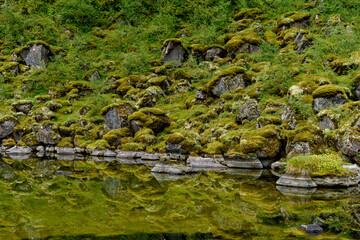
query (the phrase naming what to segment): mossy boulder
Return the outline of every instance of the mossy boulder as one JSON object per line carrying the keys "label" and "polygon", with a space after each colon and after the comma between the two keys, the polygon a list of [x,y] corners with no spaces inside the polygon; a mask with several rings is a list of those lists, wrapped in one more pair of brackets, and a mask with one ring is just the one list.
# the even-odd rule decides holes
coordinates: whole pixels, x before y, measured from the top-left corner
{"label": "mossy boulder", "polygon": [[337,134],[337,149],[344,155],[350,158],[351,159],[355,159],[359,164],[360,162],[358,154],[360,150],[360,133],[356,130],[355,129],[350,127],[346,127],[345,129],[341,129]]}
{"label": "mossy boulder", "polygon": [[217,97],[219,97],[223,94],[234,90],[240,87],[244,88],[249,84],[249,80],[246,74],[245,73],[245,69],[238,67],[234,66],[236,67],[231,67],[224,70],[217,76],[212,79],[206,86],[206,91]]}
{"label": "mossy boulder", "polygon": [[176,132],[172,134],[167,138],[166,143],[166,151],[170,153],[181,154],[197,153],[199,152],[201,148],[201,144],[200,143],[201,139],[199,135],[197,133],[188,131],[182,131],[180,132]]}
{"label": "mossy boulder", "polygon": [[40,128],[36,135],[36,140],[40,143],[44,144],[45,145],[56,145],[61,139],[61,138],[59,134],[58,127],[54,123],[47,121],[40,125]]}
{"label": "mossy boulder", "polygon": [[42,107],[35,110],[32,110],[29,114],[29,115],[34,117],[36,121],[40,123],[41,122],[47,120],[57,119],[54,113],[47,107]]}
{"label": "mossy boulder", "polygon": [[257,119],[261,114],[261,109],[256,100],[252,99],[249,100],[240,107],[239,113],[236,117],[236,122],[240,124],[246,119],[250,121],[254,119]]}
{"label": "mossy boulder", "polygon": [[138,108],[149,107],[153,107],[158,101],[161,97],[165,96],[165,94],[163,90],[160,87],[156,86],[151,86],[146,89],[142,91],[138,94],[139,99],[136,104],[136,105]]}
{"label": "mossy boulder", "polygon": [[263,42],[263,39],[256,33],[254,29],[249,28],[249,29],[244,30],[237,34],[232,36],[225,46],[226,50],[230,53],[236,54],[241,53],[256,53],[260,51],[259,45]]}
{"label": "mossy boulder", "polygon": [[278,20],[277,24],[277,28],[282,30],[290,28],[296,28],[303,29],[307,27],[309,25],[310,21],[310,14],[306,12],[290,12],[285,14]]}
{"label": "mossy boulder", "polygon": [[128,118],[128,120],[130,123],[131,128],[135,133],[139,131],[143,128],[145,127],[151,129],[154,133],[155,134],[162,132],[164,128],[170,126],[170,120],[165,111],[161,109],[157,108],[143,108],[138,111],[131,114]]}
{"label": "mossy boulder", "polygon": [[28,114],[30,110],[31,110],[33,106],[33,102],[30,100],[21,100],[14,102],[12,105],[18,113],[19,112],[23,112],[24,114]]}
{"label": "mossy boulder", "polygon": [[324,109],[328,109],[331,107],[338,107],[346,103],[347,101],[347,96],[345,92],[344,88],[336,85],[323,85],[318,88],[314,91],[312,95],[313,97],[313,107],[315,111],[320,111]]}
{"label": "mossy boulder", "polygon": [[327,129],[332,130],[336,129],[340,120],[341,115],[334,112],[331,110],[321,110],[317,115],[318,121],[317,123],[319,127],[323,130]]}
{"label": "mossy boulder", "polygon": [[14,132],[14,128],[18,122],[17,119],[12,116],[7,115],[5,116],[0,117],[0,139],[6,138]]}
{"label": "mossy boulder", "polygon": [[257,19],[262,13],[262,11],[260,9],[256,8],[252,8],[250,9],[239,11],[239,12],[235,14],[233,18],[236,20],[247,19]]}
{"label": "mossy boulder", "polygon": [[140,131],[136,132],[135,136],[134,137],[134,141],[142,144],[146,146],[153,145],[151,144],[156,144],[158,141],[156,137],[155,135],[154,137],[154,132],[149,128],[142,128]]}
{"label": "mossy boulder", "polygon": [[46,68],[47,65],[49,61],[49,56],[51,53],[49,45],[45,43],[39,42],[37,43],[30,43],[24,47],[15,51],[13,55],[17,60],[20,56],[25,63],[25,64],[32,67],[32,68],[39,69]]}
{"label": "mossy boulder", "polygon": [[110,145],[116,147],[124,143],[123,139],[133,136],[133,135],[132,131],[128,128],[118,128],[120,129],[115,129],[108,132],[101,138],[105,140],[110,144]]}
{"label": "mossy boulder", "polygon": [[131,114],[135,112],[135,108],[129,103],[116,103],[109,105],[102,109],[101,114],[103,115],[105,123],[107,128],[111,130],[113,129],[117,129],[121,128],[130,127],[129,123],[128,118]]}
{"label": "mossy boulder", "polygon": [[179,39],[167,39],[163,44],[161,58],[164,62],[165,63],[170,63],[174,66],[177,67],[181,66],[186,59],[187,55],[187,51],[186,50]]}

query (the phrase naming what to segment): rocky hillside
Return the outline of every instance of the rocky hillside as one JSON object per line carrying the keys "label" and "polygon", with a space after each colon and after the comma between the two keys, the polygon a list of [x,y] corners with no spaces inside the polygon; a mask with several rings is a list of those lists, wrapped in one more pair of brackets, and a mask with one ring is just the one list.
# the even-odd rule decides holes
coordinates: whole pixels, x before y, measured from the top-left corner
{"label": "rocky hillside", "polygon": [[16,1],[1,1],[0,25],[0,135],[2,151],[48,152],[71,152],[104,154],[103,149],[136,150],[182,154],[207,155],[211,154],[244,155],[259,158],[265,166],[277,159],[303,154],[321,154],[337,152],[349,161],[360,163],[360,79],[359,2],[355,0],[317,0],[307,1],[251,0],[154,1],[140,0],[134,1],[88,0]]}

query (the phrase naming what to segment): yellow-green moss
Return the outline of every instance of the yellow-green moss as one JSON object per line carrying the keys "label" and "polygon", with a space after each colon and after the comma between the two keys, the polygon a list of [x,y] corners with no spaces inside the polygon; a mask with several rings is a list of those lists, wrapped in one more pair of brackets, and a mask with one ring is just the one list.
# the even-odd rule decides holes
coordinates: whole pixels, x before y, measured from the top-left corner
{"label": "yellow-green moss", "polygon": [[174,144],[178,144],[182,142],[185,138],[184,135],[178,132],[172,134],[167,138],[167,142]]}
{"label": "yellow-green moss", "polygon": [[312,98],[325,97],[332,97],[340,93],[345,98],[346,98],[346,94],[345,93],[344,88],[336,85],[324,85],[322,86],[321,86],[314,91],[312,95],[314,97]]}
{"label": "yellow-green moss", "polygon": [[72,142],[72,138],[70,137],[65,137],[64,139],[63,137],[57,145],[59,147],[74,147],[73,143]]}
{"label": "yellow-green moss", "polygon": [[247,43],[250,44],[256,45],[260,45],[263,41],[255,32],[254,30],[249,28],[240,32],[239,34],[235,35],[227,42],[225,46],[228,52],[234,52],[237,50],[243,45]]}
{"label": "yellow-green moss", "polygon": [[244,18],[249,19],[249,18],[254,19],[258,16],[262,14],[262,11],[260,9],[256,8],[251,8],[253,9],[249,9],[241,11],[235,14],[233,17],[235,20],[244,19]]}
{"label": "yellow-green moss", "polygon": [[145,149],[145,146],[143,144],[137,143],[127,143],[121,146],[121,148],[122,150],[127,151],[141,151]]}
{"label": "yellow-green moss", "polygon": [[109,144],[106,140],[102,139],[96,141],[93,143],[89,143],[91,144],[87,145],[87,148],[95,149],[106,150],[104,149],[109,149],[111,148]]}

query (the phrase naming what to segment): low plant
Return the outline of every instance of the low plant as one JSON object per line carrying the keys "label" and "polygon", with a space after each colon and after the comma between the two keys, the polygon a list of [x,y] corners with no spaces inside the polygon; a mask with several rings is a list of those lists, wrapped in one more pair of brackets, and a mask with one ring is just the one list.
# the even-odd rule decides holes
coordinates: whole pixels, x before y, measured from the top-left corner
{"label": "low plant", "polygon": [[349,171],[342,167],[345,163],[339,155],[334,153],[329,154],[315,155],[301,155],[293,157],[287,160],[286,173],[298,175],[318,175],[325,176],[323,175],[337,176],[348,175]]}

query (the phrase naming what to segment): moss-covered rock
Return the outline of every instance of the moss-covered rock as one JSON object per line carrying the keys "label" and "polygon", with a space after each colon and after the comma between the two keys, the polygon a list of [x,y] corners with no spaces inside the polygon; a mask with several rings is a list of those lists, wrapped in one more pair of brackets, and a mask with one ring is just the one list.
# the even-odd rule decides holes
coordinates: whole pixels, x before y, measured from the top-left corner
{"label": "moss-covered rock", "polygon": [[330,108],[331,107],[338,107],[346,103],[347,101],[347,96],[345,93],[344,88],[339,86],[333,85],[323,85],[318,88],[314,91],[312,95],[314,100],[313,101],[313,108],[317,111]]}
{"label": "moss-covered rock", "polygon": [[2,139],[12,134],[14,130],[14,128],[18,122],[18,120],[12,116],[8,115],[0,117],[0,139]]}
{"label": "moss-covered rock", "polygon": [[129,123],[128,118],[132,113],[134,113],[135,109],[131,104],[127,103],[116,103],[109,105],[102,109],[101,113],[104,117],[105,125],[106,123],[107,128],[111,130],[120,128],[129,127]]}
{"label": "moss-covered rock", "polygon": [[46,145],[54,145],[58,143],[61,139],[61,138],[58,131],[58,127],[53,123],[49,121],[44,121],[40,126],[40,128],[36,135],[36,138],[38,142]]}
{"label": "moss-covered rock", "polygon": [[255,29],[248,29],[244,30],[237,34],[231,37],[229,41],[227,42],[225,46],[227,51],[231,53],[252,53],[259,52],[259,47],[258,47],[263,41],[254,30]]}
{"label": "moss-covered rock", "polygon": [[128,121],[129,121],[132,129],[135,133],[142,129],[143,127],[148,128],[154,131],[155,135],[161,132],[164,128],[170,126],[170,120],[165,111],[161,109],[157,108],[143,108],[136,112],[135,112],[128,117]]}
{"label": "moss-covered rock", "polygon": [[161,59],[166,63],[170,63],[174,66],[177,67],[181,66],[186,59],[187,55],[187,51],[184,47],[179,39],[167,39],[163,44]]}

